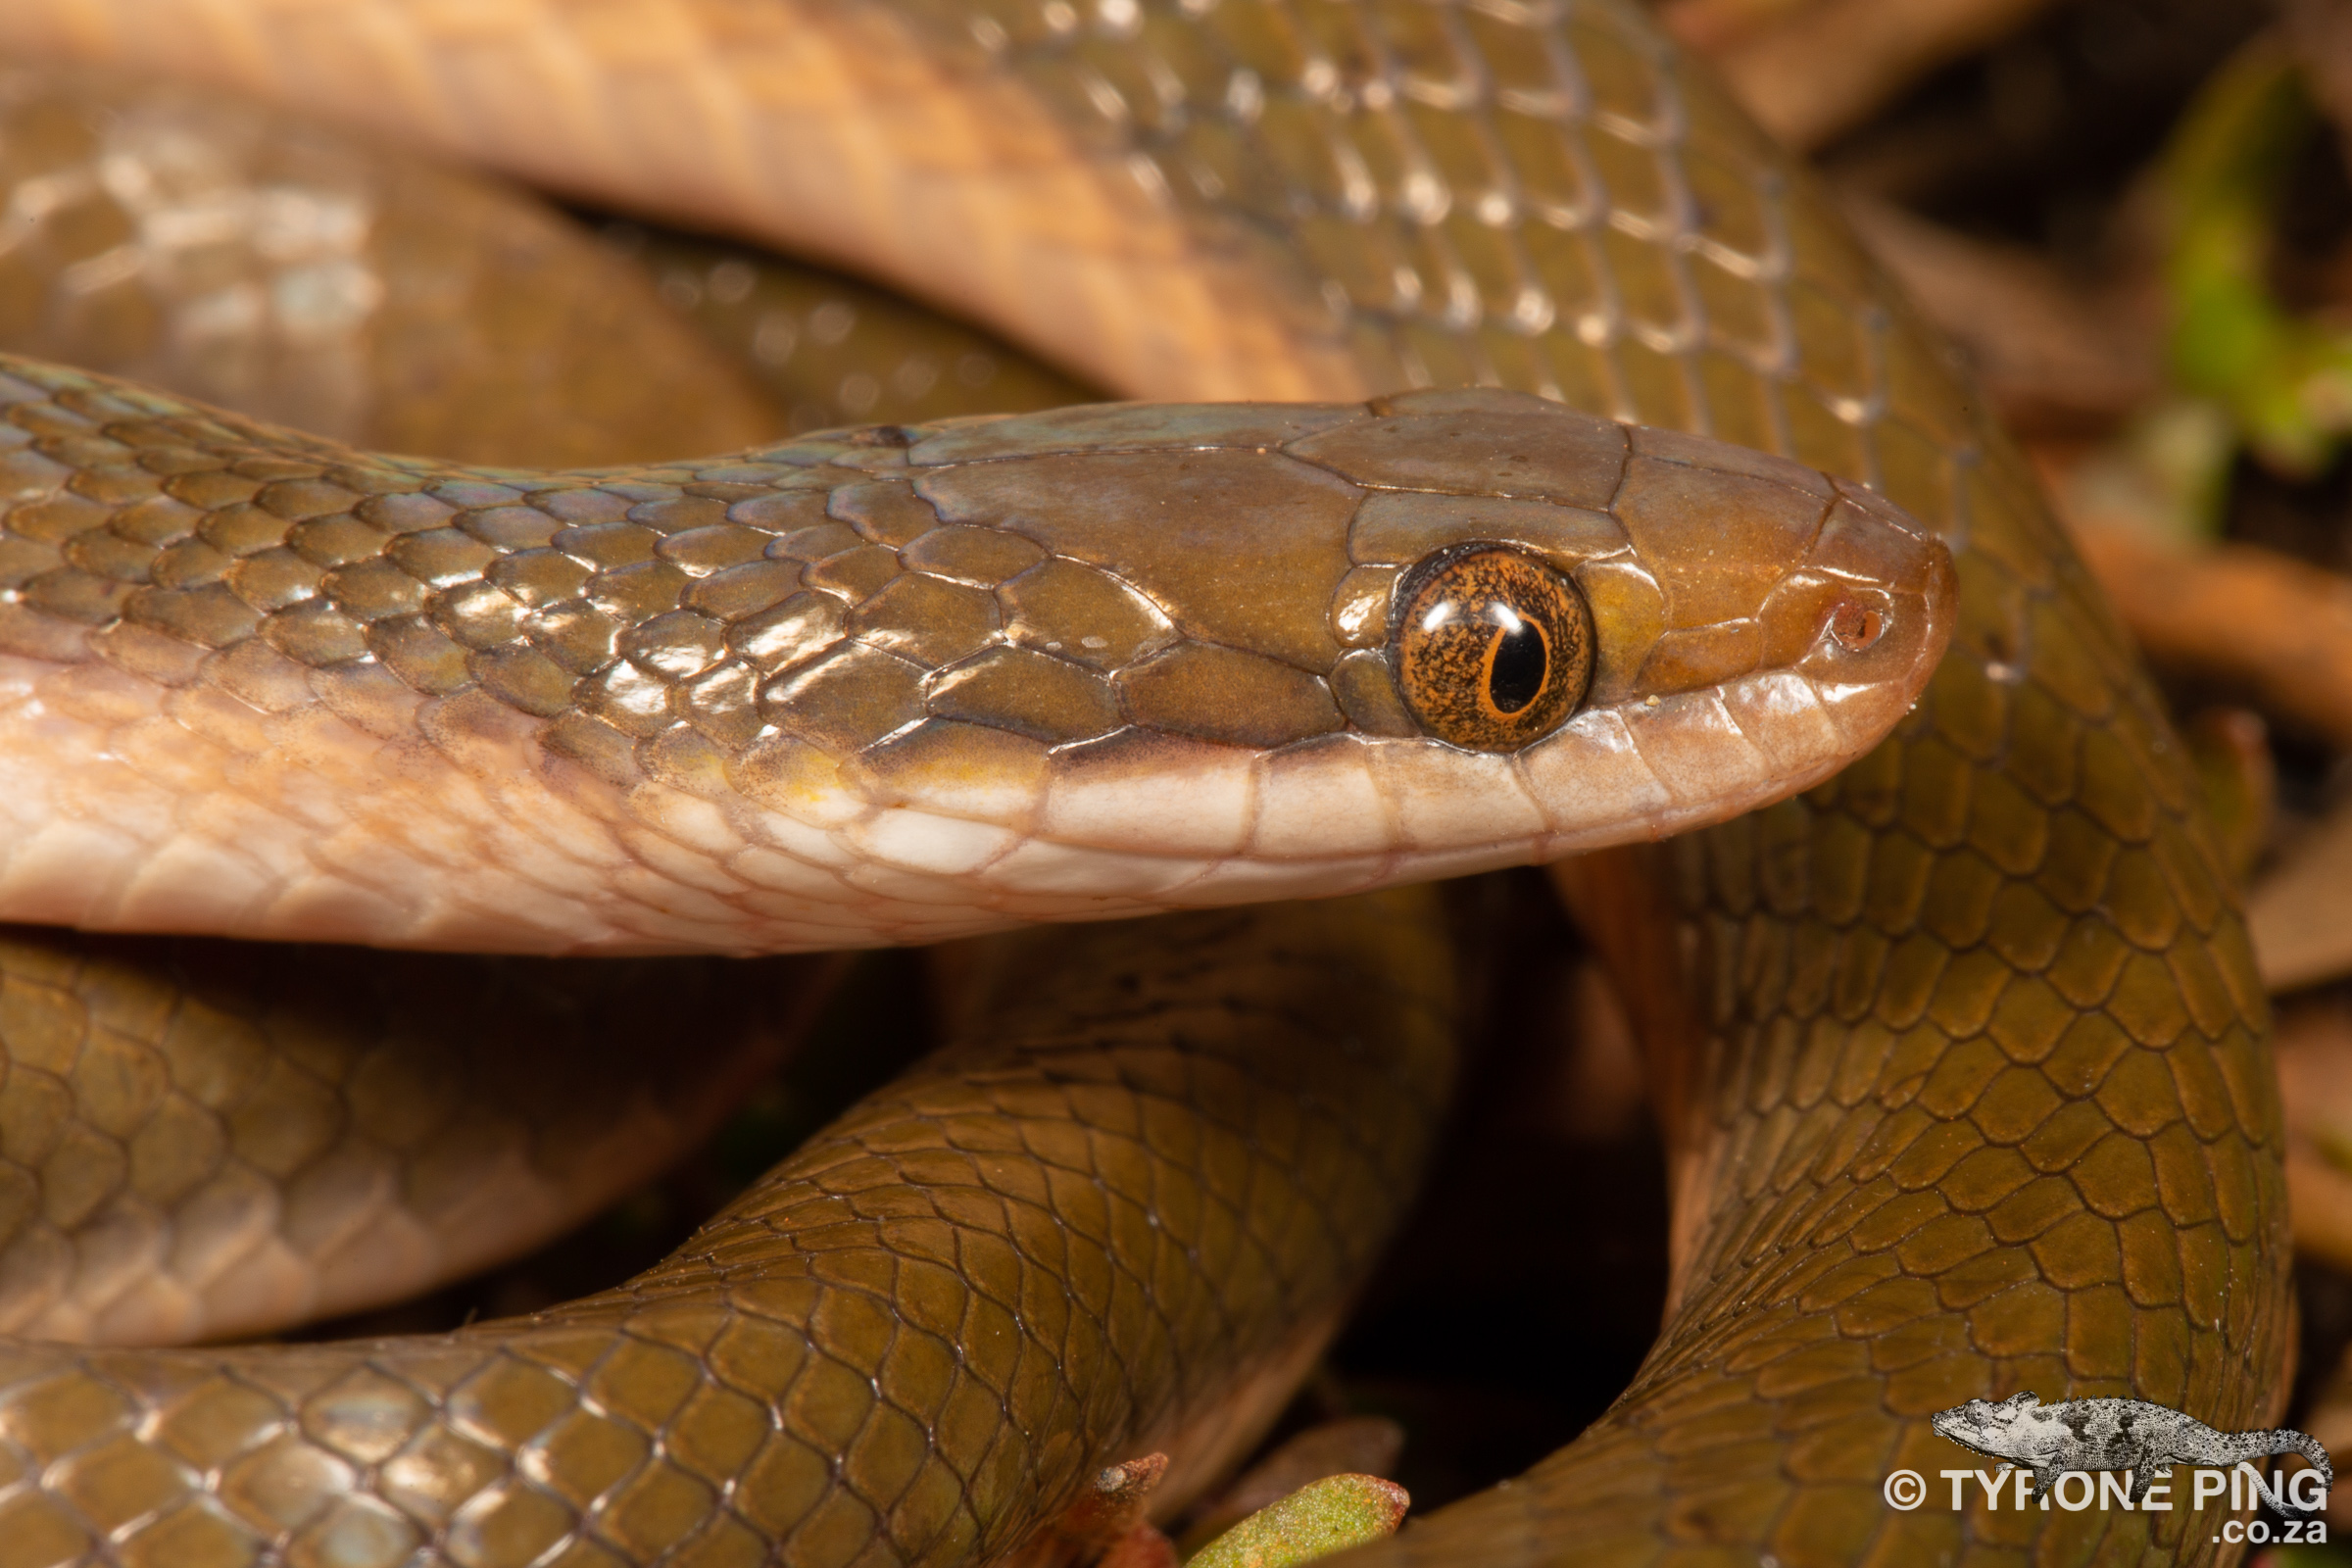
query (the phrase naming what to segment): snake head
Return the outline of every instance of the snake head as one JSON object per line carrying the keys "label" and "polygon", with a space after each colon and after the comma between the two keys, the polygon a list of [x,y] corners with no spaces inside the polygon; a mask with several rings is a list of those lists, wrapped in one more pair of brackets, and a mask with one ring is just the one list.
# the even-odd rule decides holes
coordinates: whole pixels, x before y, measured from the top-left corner
{"label": "snake head", "polygon": [[[126,547],[133,504],[66,496],[70,442],[0,520],[45,550],[132,549],[122,572],[160,572],[97,634],[61,612],[12,606],[49,683],[0,722],[0,751],[24,767],[0,844],[23,888],[8,917],[429,946],[773,950],[938,938],[1016,922],[1340,893],[1533,861],[1718,821],[1807,788],[1880,741],[1911,707],[1947,641],[1955,581],[1943,544],[1878,494],[1774,456],[1589,416],[1525,394],[1470,389],[1341,405],[1118,405],[833,434],[660,468],[523,474],[380,460],[258,425],[218,423],[146,392],[100,401],[119,442],[196,442],[183,465],[261,465],[318,477],[176,484],[172,527],[201,540],[235,518],[241,550],[303,565],[280,594],[173,577],[154,542]],[[197,710],[242,715],[166,769],[188,800],[170,809],[111,759]],[[13,420],[100,397],[89,378],[9,361]]]}
{"label": "snake head", "polygon": [[1114,405],[907,431],[904,479],[942,527],[898,546],[902,562],[990,559],[1000,632],[925,657],[922,626],[868,622],[858,641],[915,653],[910,706],[892,710],[890,734],[826,733],[790,710],[793,698],[824,696],[833,652],[772,687],[790,777],[851,783],[858,810],[902,811],[889,840],[907,869],[965,877],[1004,913],[1049,917],[1332,893],[1519,863],[1688,829],[1757,808],[1819,782],[1885,737],[1916,700],[1950,635],[1955,577],[1943,543],[1878,494],[1788,461],[1693,437],[1622,425],[1521,393],[1476,390],[1407,394],[1363,405]]}

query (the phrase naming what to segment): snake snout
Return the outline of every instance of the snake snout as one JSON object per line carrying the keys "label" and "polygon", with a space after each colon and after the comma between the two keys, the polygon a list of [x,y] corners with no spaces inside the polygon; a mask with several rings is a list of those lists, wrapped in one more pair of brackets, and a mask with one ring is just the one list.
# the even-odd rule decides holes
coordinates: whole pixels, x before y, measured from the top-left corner
{"label": "snake snout", "polygon": [[1827,777],[1883,740],[1916,702],[1948,644],[1958,590],[1948,549],[1933,532],[1876,494],[1782,460],[1687,436],[1633,429],[1627,476],[1611,505],[1632,546],[1630,563],[1598,562],[1582,576],[1595,611],[1599,656],[1592,702],[1557,734],[1526,750],[1521,766],[1564,850],[1691,829],[1788,797]]}
{"label": "snake snout", "polygon": [[1840,482],[1838,502],[1831,510],[1802,575],[1820,583],[1827,600],[1807,646],[1791,666],[1814,684],[1838,727],[1858,749],[1873,745],[1913,707],[1949,643],[1958,584],[1945,544],[1877,494]]}

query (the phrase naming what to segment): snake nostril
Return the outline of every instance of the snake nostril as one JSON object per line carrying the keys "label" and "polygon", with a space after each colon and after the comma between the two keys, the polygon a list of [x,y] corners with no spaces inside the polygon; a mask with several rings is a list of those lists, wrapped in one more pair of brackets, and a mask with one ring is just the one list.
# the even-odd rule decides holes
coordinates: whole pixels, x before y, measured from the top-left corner
{"label": "snake nostril", "polygon": [[1873,646],[1884,634],[1888,617],[1878,608],[1850,601],[1842,601],[1832,612],[1828,626],[1829,633],[1838,645],[1848,652],[1861,652]]}

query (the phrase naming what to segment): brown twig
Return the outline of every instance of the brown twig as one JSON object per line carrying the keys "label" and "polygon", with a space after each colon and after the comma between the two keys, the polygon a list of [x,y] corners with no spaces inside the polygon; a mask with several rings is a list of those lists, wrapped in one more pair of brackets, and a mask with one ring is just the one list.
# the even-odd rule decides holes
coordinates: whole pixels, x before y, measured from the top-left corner
{"label": "brown twig", "polygon": [[2275,1048],[2286,1123],[2288,1200],[2294,1241],[2297,1250],[2339,1269],[2352,1269],[2352,1172],[2345,1165],[2352,1152],[2352,1017],[2338,1001],[2318,1001],[2283,1008],[2278,1020]]}
{"label": "brown twig", "polygon": [[1813,0],[1767,26],[1743,33],[1736,14],[1755,7],[1733,0],[1688,0],[1665,11],[1666,24],[1686,44],[1702,53],[1715,46],[1714,62],[1743,104],[1767,129],[1794,148],[1816,148],[1857,124],[1914,81],[1942,64],[2008,34],[2050,0]]}
{"label": "brown twig", "polygon": [[1679,42],[1693,52],[1714,58],[1777,25],[1820,0],[1667,0],[1659,9],[1663,21]]}
{"label": "brown twig", "polygon": [[2247,922],[2263,980],[2275,991],[2291,990],[2352,972],[2352,815],[2340,810],[2287,845],[2276,868],[2249,891],[2246,903]]}
{"label": "brown twig", "polygon": [[2161,391],[2160,325],[2155,298],[2128,288],[2094,290],[2080,286],[2033,250],[1977,240],[1873,197],[1849,192],[1841,203],[1865,243],[1898,279],[1931,321],[1962,348],[2002,418],[2013,430],[2047,433],[2101,431],[2152,400]]}
{"label": "brown twig", "polygon": [[2352,750],[2352,581],[2254,545],[2227,544],[2198,548],[2167,543],[2128,528],[2077,520],[2076,533],[2083,554],[2151,661],[2157,665],[2203,676],[2242,689],[2269,715],[2318,736],[2339,750]]}
{"label": "brown twig", "polygon": [[2352,0],[2284,0],[2279,13],[2288,46],[2302,69],[2307,88],[2341,136],[2352,136]]}

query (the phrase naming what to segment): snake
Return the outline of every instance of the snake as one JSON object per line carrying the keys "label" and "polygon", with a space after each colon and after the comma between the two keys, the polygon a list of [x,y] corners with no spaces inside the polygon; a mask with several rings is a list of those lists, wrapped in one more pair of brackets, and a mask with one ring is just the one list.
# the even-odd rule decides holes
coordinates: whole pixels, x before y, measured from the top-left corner
{"label": "snake", "polygon": [[[572,193],[858,264],[1149,405],[814,437],[695,466],[559,477],[371,457],[77,370],[8,361],[5,645],[14,673],[1,912],[21,920],[571,955],[929,941],[1014,922],[1167,911],[1154,920],[984,938],[958,1045],[856,1109],[651,1273],[607,1296],[426,1345],[153,1351],[15,1341],[0,1358],[0,1561],[953,1561],[1013,1553],[1097,1467],[1151,1446],[1207,1473],[1240,1451],[1338,1310],[1370,1244],[1338,1217],[1423,1157],[1452,1001],[1427,902],[1379,885],[1555,857],[1649,1042],[1675,1202],[1667,1322],[1626,1396],[1558,1456],[1346,1562],[2222,1561],[2190,1514],[1890,1505],[1889,1473],[1948,1467],[1927,1416],[1972,1396],[2135,1396],[2230,1430],[2275,1416],[2290,1346],[2279,1121],[2262,992],[2186,761],[2116,621],[1980,400],[1849,236],[1829,199],[1634,7],[1614,0],[755,3],[27,0],[0,16],[0,42],[20,59],[108,59],[308,108]],[[1831,687],[1763,662],[1914,658],[1949,633],[1931,679],[1855,690],[1852,732],[1892,734],[1846,766]],[[694,709],[733,615],[756,619],[787,703]],[[125,986],[37,952],[11,964],[121,1033]],[[1059,683],[936,679],[939,669],[1028,653]],[[1922,527],[1949,547],[1955,607],[1943,625]],[[206,810],[157,809],[158,773],[195,784]],[[1634,767],[1682,725],[1691,771]],[[1659,846],[1607,846],[1743,811]]]}

